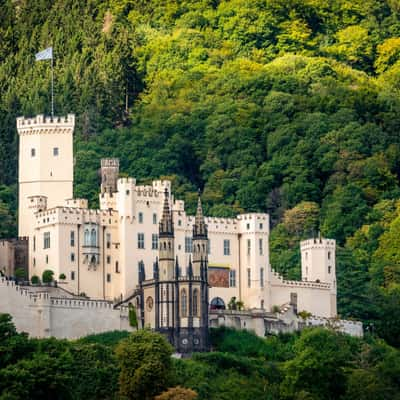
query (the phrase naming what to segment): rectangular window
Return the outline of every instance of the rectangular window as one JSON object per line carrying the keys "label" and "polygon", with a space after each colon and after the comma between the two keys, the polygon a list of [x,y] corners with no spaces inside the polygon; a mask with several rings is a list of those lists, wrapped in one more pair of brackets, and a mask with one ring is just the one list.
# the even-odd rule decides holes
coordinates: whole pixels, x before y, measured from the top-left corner
{"label": "rectangular window", "polygon": [[71,263],[72,262],[76,261],[75,260],[75,253],[71,253],[70,256]]}
{"label": "rectangular window", "polygon": [[248,222],[246,225],[246,229],[249,230],[250,229],[250,225]]}
{"label": "rectangular window", "polygon": [[31,157],[35,157],[36,153],[36,152],[35,148],[31,148]]}
{"label": "rectangular window", "polygon": [[36,264],[36,258],[33,258],[33,265],[35,268]]}
{"label": "rectangular window", "polygon": [[109,255],[108,254],[106,258],[107,264],[110,264],[111,262],[111,256]]}
{"label": "rectangular window", "polygon": [[155,213],[153,213],[153,224],[157,224],[157,214]]}
{"label": "rectangular window", "polygon": [[117,260],[115,263],[115,272],[117,273],[121,272],[119,270],[119,263]]}
{"label": "rectangular window", "polygon": [[210,239],[208,239],[207,244],[207,254],[210,254],[211,252],[211,244]]}
{"label": "rectangular window", "polygon": [[71,280],[75,280],[75,272],[73,271],[71,271]]}
{"label": "rectangular window", "polygon": [[139,212],[138,217],[138,221],[141,225],[143,222],[143,213],[141,212]]}
{"label": "rectangular window", "polygon": [[137,236],[137,245],[138,249],[143,249],[145,248],[144,241],[144,233],[138,233]]}
{"label": "rectangular window", "polygon": [[263,255],[263,239],[260,238],[259,241],[259,254],[262,255]]}
{"label": "rectangular window", "polygon": [[262,230],[263,229],[263,225],[261,222],[259,225],[259,229]]}
{"label": "rectangular window", "polygon": [[229,273],[229,286],[232,287],[236,287],[236,271],[234,270],[230,270]]}
{"label": "rectangular window", "polygon": [[152,234],[152,248],[153,250],[157,250],[158,248],[158,235],[156,234]]}
{"label": "rectangular window", "polygon": [[192,237],[185,237],[185,253],[191,253],[192,251]]}
{"label": "rectangular window", "polygon": [[107,249],[110,249],[111,245],[111,235],[112,234],[108,233],[106,235],[106,245]]}
{"label": "rectangular window", "polygon": [[250,288],[251,286],[251,270],[249,267],[247,270],[247,287]]}
{"label": "rectangular window", "polygon": [[247,239],[247,255],[250,255],[251,253],[251,240],[249,239]]}
{"label": "rectangular window", "polygon": [[48,255],[46,255],[45,260],[46,264],[48,264]]}
{"label": "rectangular window", "polygon": [[107,282],[110,283],[111,281],[111,274],[108,273],[107,276]]}
{"label": "rectangular window", "polygon": [[230,255],[230,240],[226,239],[225,238],[223,245],[224,255]]}
{"label": "rectangular window", "polygon": [[44,237],[44,247],[42,248],[46,249],[50,248],[50,232],[44,232],[43,239]]}
{"label": "rectangular window", "polygon": [[36,251],[36,236],[34,236],[33,239],[33,251]]}
{"label": "rectangular window", "polygon": [[75,233],[76,232],[72,231],[70,233],[70,246],[73,247],[75,246]]}
{"label": "rectangular window", "polygon": [[260,287],[263,288],[264,286],[264,269],[262,266],[260,269]]}
{"label": "rectangular window", "polygon": [[54,147],[53,150],[53,156],[58,156],[59,154],[59,148],[58,147]]}

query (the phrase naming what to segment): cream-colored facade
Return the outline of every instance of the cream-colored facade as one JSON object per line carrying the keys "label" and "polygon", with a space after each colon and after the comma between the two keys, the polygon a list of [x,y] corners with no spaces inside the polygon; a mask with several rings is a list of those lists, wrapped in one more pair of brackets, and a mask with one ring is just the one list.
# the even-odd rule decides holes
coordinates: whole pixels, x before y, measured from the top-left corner
{"label": "cream-colored facade", "polygon": [[[73,161],[72,140],[74,116],[50,119],[39,116],[33,119],[17,118],[17,124],[20,140],[19,188],[20,192],[19,205],[19,234],[29,236],[29,273],[40,277],[45,269],[54,270],[56,280],[65,275],[63,287],[75,294],[83,293],[92,298],[118,301],[133,296],[139,282],[139,264],[144,263],[146,277],[152,277],[153,264],[158,254],[158,229],[162,212],[165,188],[168,192],[174,227],[174,246],[179,265],[186,266],[192,251],[191,245],[194,217],[186,214],[183,200],[174,199],[169,181],[154,180],[152,185],[137,185],[135,178],[118,178],[118,159],[102,160],[101,170],[102,182],[99,198],[100,210],[89,209],[85,199],[73,199],[72,192]],[[302,242],[302,281],[286,281],[272,270],[269,260],[269,215],[260,213],[248,213],[232,218],[209,217],[205,219],[207,225],[209,243],[208,258],[211,307],[218,297],[227,305],[232,297],[242,301],[246,307],[270,310],[273,306],[296,302],[299,311],[306,310],[320,317],[335,317],[336,311],[335,245],[333,240],[324,239],[318,246],[310,242]]]}

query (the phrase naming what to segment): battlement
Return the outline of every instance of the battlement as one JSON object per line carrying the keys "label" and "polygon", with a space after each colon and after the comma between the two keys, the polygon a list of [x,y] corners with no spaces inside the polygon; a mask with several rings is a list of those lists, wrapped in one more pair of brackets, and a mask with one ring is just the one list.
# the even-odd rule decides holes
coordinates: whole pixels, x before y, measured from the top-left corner
{"label": "battlement", "polygon": [[17,119],[17,127],[19,134],[32,133],[54,133],[54,128],[67,128],[70,130],[74,128],[75,122],[75,114],[70,114],[62,117],[58,116],[52,117],[47,117],[42,114],[40,114],[35,117],[31,118],[19,117]]}
{"label": "battlement", "polygon": [[136,184],[136,180],[135,178],[127,177],[123,177],[118,179],[118,188],[121,185],[131,185],[135,186]]}
{"label": "battlement", "polygon": [[65,202],[65,206],[71,208],[76,208],[87,209],[88,207],[88,201],[87,199],[79,198],[74,198],[72,199],[67,199]]}
{"label": "battlement", "polygon": [[112,167],[119,168],[119,159],[117,158],[105,158],[101,159],[101,167],[103,168]]}
{"label": "battlement", "polygon": [[273,278],[272,285],[277,284],[284,286],[297,287],[307,288],[322,289],[327,290],[331,289],[331,284],[326,282],[307,281],[285,280],[278,272],[273,269],[271,269],[272,274]]}
{"label": "battlement", "polygon": [[336,246],[336,242],[334,239],[316,238],[312,238],[300,242],[300,246],[301,250],[304,250],[312,248],[335,248]]}

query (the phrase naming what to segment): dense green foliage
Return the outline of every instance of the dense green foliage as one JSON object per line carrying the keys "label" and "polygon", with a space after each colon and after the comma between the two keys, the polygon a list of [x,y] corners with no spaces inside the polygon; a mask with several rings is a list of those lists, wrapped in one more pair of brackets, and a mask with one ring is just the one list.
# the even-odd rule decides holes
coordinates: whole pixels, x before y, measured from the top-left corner
{"label": "dense green foliage", "polygon": [[55,48],[56,114],[75,113],[78,121],[75,139],[75,195],[88,198],[96,206],[97,172],[101,156],[120,157],[122,171],[143,181],[164,176],[172,179],[176,196],[184,199],[190,211],[194,211],[197,186],[203,190],[206,212],[211,215],[230,216],[245,210],[270,212],[273,229],[271,235],[271,265],[292,279],[299,276],[299,240],[320,230],[324,236],[336,238],[341,247],[338,252],[339,313],[344,317],[360,318],[392,344],[399,345],[400,309],[400,268],[398,207],[400,167],[400,84],[400,5],[398,0],[237,0],[92,0],[83,2],[75,0],[0,0],[1,15],[0,28],[0,237],[15,235],[17,148],[15,116],[49,112],[49,62],[34,63],[34,53],[50,45]]}
{"label": "dense green foliage", "polygon": [[29,339],[26,335],[17,333],[8,315],[0,314],[0,400],[39,399],[153,399],[155,395],[160,395],[159,399],[175,399],[196,398],[200,400],[254,400],[258,399],[289,400],[309,399],[320,400],[400,399],[400,351],[385,344],[382,340],[369,336],[362,340],[321,328],[310,329],[297,334],[260,338],[249,332],[221,328],[211,330],[212,353],[195,353],[191,359],[171,359],[171,348],[162,336],[145,330],[129,334],[125,332],[112,332],[89,336],[76,341],[49,339]]}

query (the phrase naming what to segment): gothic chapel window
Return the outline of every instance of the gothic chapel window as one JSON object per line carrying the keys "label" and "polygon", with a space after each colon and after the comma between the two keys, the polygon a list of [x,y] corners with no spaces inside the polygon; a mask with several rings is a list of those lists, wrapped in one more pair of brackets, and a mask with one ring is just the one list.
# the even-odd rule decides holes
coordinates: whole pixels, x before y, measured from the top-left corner
{"label": "gothic chapel window", "polygon": [[186,290],[184,289],[182,289],[181,294],[181,313],[182,317],[187,317],[187,297]]}
{"label": "gothic chapel window", "polygon": [[198,316],[198,301],[199,297],[198,293],[198,289],[194,289],[193,294],[193,316]]}

